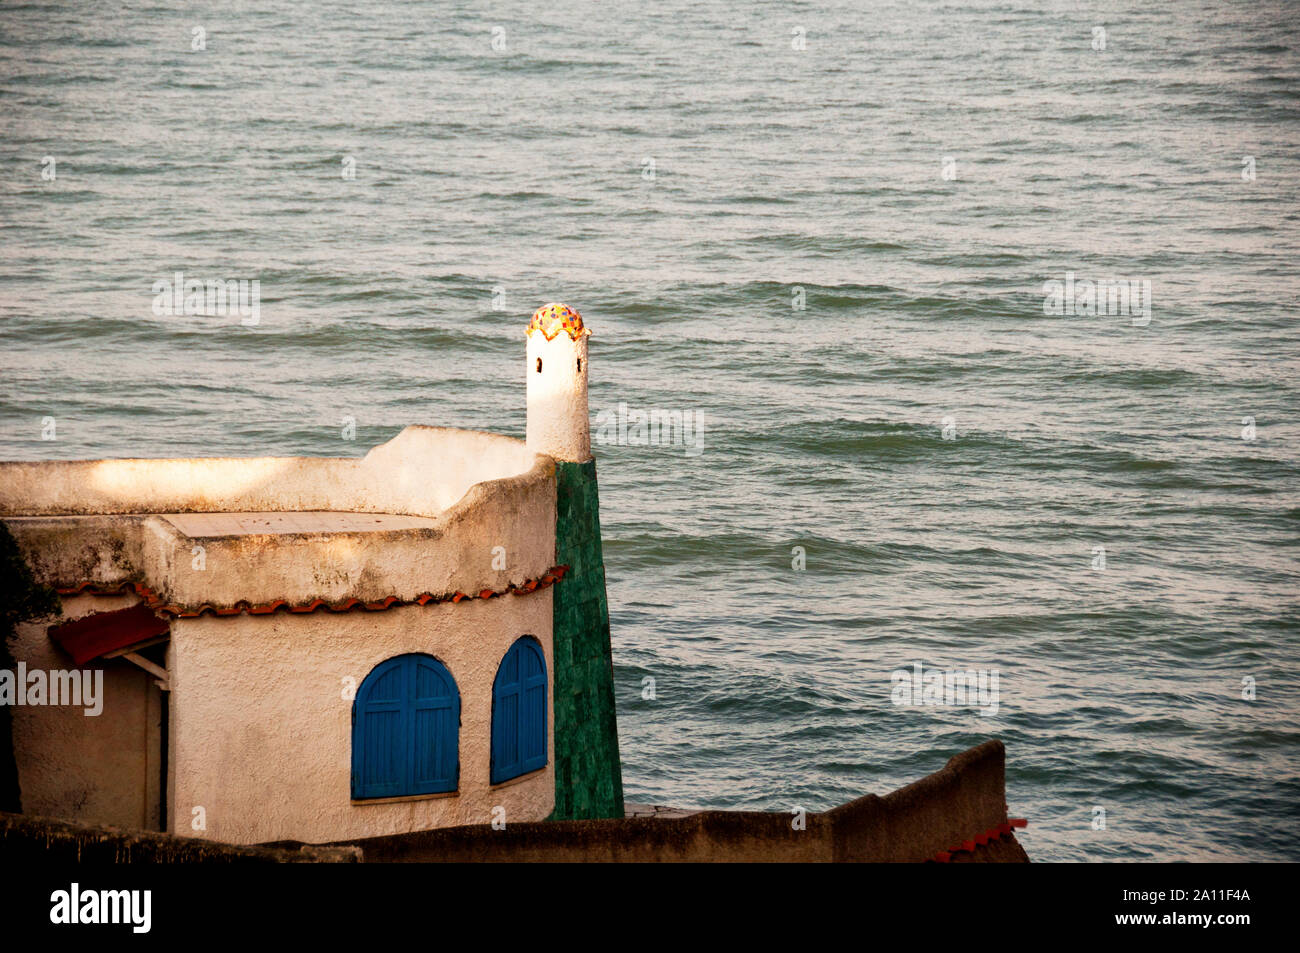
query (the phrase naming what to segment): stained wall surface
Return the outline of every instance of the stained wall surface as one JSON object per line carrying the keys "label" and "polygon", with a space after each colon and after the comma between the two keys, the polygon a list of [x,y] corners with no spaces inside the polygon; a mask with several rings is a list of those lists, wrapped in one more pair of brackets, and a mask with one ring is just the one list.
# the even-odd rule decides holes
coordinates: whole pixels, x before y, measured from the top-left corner
{"label": "stained wall surface", "polygon": [[[83,680],[99,669],[103,672],[103,697],[101,714],[87,717],[84,706],[22,705],[13,707],[14,745],[24,812],[57,818],[160,831],[162,770],[160,737],[163,697],[152,676],[122,658],[96,661],[81,670]],[[45,633],[52,619],[18,626],[11,646],[15,661],[25,663],[28,671],[76,671],[73,661]],[[64,618],[75,619],[96,611],[124,608],[138,601],[134,596],[108,597],[81,596],[63,599]]]}
{"label": "stained wall surface", "polygon": [[[175,833],[241,844],[294,840],[315,843],[457,825],[491,823],[494,808],[504,808],[506,822],[543,820],[554,805],[552,587],[525,594],[383,611],[182,619],[173,622],[169,664],[174,699],[171,722],[172,815]],[[439,659],[450,671],[460,694],[459,789],[456,793],[380,801],[351,801],[353,691],[377,664],[404,653],[426,653]],[[548,763],[543,769],[494,787],[489,783],[492,689],[498,665],[512,643],[524,634],[536,637],[544,649],[548,674]]]}

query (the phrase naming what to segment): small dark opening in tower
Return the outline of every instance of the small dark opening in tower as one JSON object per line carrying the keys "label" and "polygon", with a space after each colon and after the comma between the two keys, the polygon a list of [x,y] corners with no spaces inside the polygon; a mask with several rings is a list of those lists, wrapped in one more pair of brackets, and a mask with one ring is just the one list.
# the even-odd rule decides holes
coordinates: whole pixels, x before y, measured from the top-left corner
{"label": "small dark opening in tower", "polygon": [[542,370],[542,359],[538,356],[536,364],[536,369],[539,374]]}
{"label": "small dark opening in tower", "polygon": [[578,373],[581,373],[582,367],[582,359],[578,357],[577,362],[577,369]]}

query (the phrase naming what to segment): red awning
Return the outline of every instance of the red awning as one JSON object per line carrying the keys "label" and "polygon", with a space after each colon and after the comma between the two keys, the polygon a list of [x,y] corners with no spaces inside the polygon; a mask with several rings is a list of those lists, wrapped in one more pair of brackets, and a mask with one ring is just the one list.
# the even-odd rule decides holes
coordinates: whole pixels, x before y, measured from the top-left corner
{"label": "red awning", "polygon": [[148,606],[142,604],[118,610],[94,613],[73,621],[50,627],[47,634],[71,655],[76,665],[81,666],[89,661],[120,650],[165,638],[169,633],[169,621],[157,616]]}

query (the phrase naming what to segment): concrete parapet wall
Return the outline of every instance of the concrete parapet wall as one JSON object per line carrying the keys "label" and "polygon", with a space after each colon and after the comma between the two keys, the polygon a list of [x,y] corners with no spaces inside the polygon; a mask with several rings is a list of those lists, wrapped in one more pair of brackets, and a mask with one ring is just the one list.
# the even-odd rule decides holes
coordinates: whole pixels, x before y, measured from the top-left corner
{"label": "concrete parapet wall", "polygon": [[[695,862],[718,861],[759,862],[922,862],[1005,821],[1004,746],[993,739],[950,759],[945,768],[885,797],[870,795],[824,813],[806,815],[806,830],[794,830],[790,813],[706,811],[679,818],[638,818],[510,824],[502,831],[483,824],[352,841],[370,862],[610,861],[631,862]],[[1013,837],[972,853],[972,859],[1027,860]]]}
{"label": "concrete parapet wall", "polygon": [[143,831],[79,825],[32,815],[0,813],[0,854],[9,870],[16,870],[25,865],[49,863],[234,863],[357,862],[362,858],[356,849],[304,847],[287,848],[245,847]]}
{"label": "concrete parapet wall", "polygon": [[[1005,751],[1001,742],[993,739],[952,758],[943,769],[884,797],[866,796],[825,813],[807,815],[805,830],[794,830],[791,815],[782,813],[705,811],[682,817],[643,817],[573,821],[509,822],[503,831],[484,824],[374,837],[327,845],[280,842],[248,847],[109,828],[92,828],[20,815],[0,814],[0,857],[7,863],[28,859],[39,860],[272,862],[281,861],[464,862],[922,862],[1007,820],[1003,784]],[[1014,837],[1009,835],[953,857],[954,862],[1026,862],[1028,858]]]}
{"label": "concrete parapet wall", "polygon": [[1001,741],[991,740],[952,757],[943,769],[882,797],[868,795],[834,809],[826,815],[833,822],[835,859],[842,861],[872,861],[913,862],[923,860],[1007,821],[1005,794],[1005,749]]}
{"label": "concrete parapet wall", "polygon": [[[554,565],[555,490],[554,461],[528,452],[521,441],[495,435],[413,426],[359,460],[300,458],[248,460],[154,460],[0,464],[0,511],[39,581],[54,586],[145,584],[165,602],[185,607],[288,602],[401,599],[507,589],[539,578]],[[428,518],[430,525],[392,531],[307,533],[188,535],[162,514],[215,511],[260,512],[312,510],[387,513]],[[494,567],[495,546],[505,548],[505,568]],[[194,566],[195,547],[202,547],[203,566]]]}
{"label": "concrete parapet wall", "polygon": [[472,485],[527,473],[537,459],[521,441],[498,434],[412,425],[388,442],[373,448],[362,458],[295,457],[266,458],[121,459],[0,463],[0,517],[15,516],[339,510],[435,517],[462,498]]}

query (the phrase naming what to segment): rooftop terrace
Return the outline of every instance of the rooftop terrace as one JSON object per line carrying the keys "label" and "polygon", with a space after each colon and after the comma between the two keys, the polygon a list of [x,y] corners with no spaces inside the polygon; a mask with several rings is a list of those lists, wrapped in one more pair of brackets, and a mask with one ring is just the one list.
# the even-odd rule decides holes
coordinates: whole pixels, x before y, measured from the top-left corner
{"label": "rooftop terrace", "polygon": [[[359,458],[320,457],[147,459],[0,463],[0,511],[41,581],[68,590],[143,585],[168,604],[185,607],[356,600],[366,602],[522,588],[543,577],[554,564],[554,466],[550,458],[530,453],[521,440],[482,432],[413,426]],[[497,569],[496,547],[505,548],[507,569]]]}

